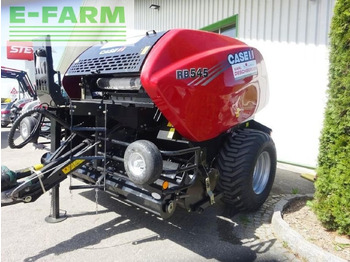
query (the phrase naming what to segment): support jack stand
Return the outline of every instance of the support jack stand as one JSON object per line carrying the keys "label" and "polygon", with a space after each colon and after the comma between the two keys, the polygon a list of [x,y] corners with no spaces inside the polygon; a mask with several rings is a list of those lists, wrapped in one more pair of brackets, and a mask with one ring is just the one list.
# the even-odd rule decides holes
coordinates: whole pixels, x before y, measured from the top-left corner
{"label": "support jack stand", "polygon": [[51,205],[51,209],[52,213],[44,219],[48,223],[58,223],[63,221],[68,218],[67,217],[66,211],[62,212],[60,211],[59,206],[59,185],[56,186],[52,188]]}
{"label": "support jack stand", "polygon": [[[64,212],[60,212],[59,203],[59,184],[52,188],[50,215],[45,218],[46,223],[58,223],[63,221],[68,218],[67,217],[66,211]],[[61,126],[55,121],[51,121],[51,138],[52,136],[51,145],[51,152],[53,152],[58,148],[60,144],[60,140]]]}

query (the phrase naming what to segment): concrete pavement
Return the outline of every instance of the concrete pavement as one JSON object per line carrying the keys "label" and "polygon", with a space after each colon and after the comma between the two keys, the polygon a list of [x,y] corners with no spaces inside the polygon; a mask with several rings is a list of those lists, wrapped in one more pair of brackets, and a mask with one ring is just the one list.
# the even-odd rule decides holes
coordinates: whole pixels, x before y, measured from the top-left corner
{"label": "concrete pavement", "polygon": [[[63,222],[55,224],[47,224],[44,219],[50,214],[50,196],[48,192],[33,203],[1,207],[1,261],[159,261],[298,261],[298,259],[277,240],[273,233],[270,223],[274,205],[277,201],[286,195],[296,191],[300,194],[313,193],[313,183],[301,178],[299,174],[278,168],[275,182],[270,196],[261,209],[254,213],[231,213],[220,203],[205,210],[203,214],[189,213],[179,208],[169,220],[164,220],[143,210],[122,202],[106,193],[90,190],[68,191],[70,181],[68,177],[60,186],[60,207],[68,213],[68,219]],[[44,151],[34,150],[30,144],[21,150],[12,150],[7,147],[6,138],[8,129],[4,128],[1,133],[1,155],[2,165],[6,165],[11,169],[19,169],[38,163]],[[72,184],[79,184],[77,180],[72,180]]]}

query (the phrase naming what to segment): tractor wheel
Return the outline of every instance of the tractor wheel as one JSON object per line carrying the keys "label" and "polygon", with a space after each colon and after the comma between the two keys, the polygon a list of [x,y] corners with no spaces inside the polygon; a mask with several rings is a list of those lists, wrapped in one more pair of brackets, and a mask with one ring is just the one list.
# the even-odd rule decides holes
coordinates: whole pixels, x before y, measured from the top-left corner
{"label": "tractor wheel", "polygon": [[275,175],[276,169],[276,152],[274,142],[268,134],[257,130],[249,129],[241,129],[234,132],[227,140],[218,157],[218,168],[220,172],[220,177],[218,186],[220,190],[224,192],[223,201],[230,206],[240,211],[253,211],[258,209],[266,200],[271,190]]}
{"label": "tractor wheel", "polygon": [[37,119],[31,116],[27,117],[26,117],[21,121],[19,129],[20,133],[20,134],[23,140],[25,140],[29,137],[31,133],[38,121]]}

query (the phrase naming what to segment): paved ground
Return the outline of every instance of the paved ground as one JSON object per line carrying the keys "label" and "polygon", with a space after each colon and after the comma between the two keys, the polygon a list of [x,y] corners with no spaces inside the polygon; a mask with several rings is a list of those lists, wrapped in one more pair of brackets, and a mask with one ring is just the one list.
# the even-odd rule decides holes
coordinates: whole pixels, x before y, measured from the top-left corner
{"label": "paved ground", "polygon": [[[301,194],[308,193],[313,193],[313,184],[306,180],[302,179],[298,173],[278,169],[274,186],[270,196],[260,210],[254,213],[245,213],[235,214],[226,210],[223,204],[218,204],[206,210],[203,214],[189,213],[179,208],[169,220],[163,220],[149,213],[119,201],[104,192],[98,192],[97,197],[98,206],[96,206],[96,195],[94,190],[76,191],[70,192],[68,188],[70,181],[66,179],[60,186],[60,203],[61,209],[67,211],[68,219],[63,222],[55,224],[48,224],[43,220],[50,214],[50,203],[51,199],[49,193],[45,194],[34,203],[1,207],[1,261],[165,261],[299,261],[292,253],[283,247],[283,243],[277,240],[273,234],[270,224],[274,204],[282,197],[293,192]],[[29,145],[21,150],[12,150],[7,147],[6,139],[9,128],[4,128],[1,133],[1,158],[2,164],[16,170],[39,162],[40,157],[44,152],[40,150],[35,150]],[[73,185],[79,182],[73,179]]]}

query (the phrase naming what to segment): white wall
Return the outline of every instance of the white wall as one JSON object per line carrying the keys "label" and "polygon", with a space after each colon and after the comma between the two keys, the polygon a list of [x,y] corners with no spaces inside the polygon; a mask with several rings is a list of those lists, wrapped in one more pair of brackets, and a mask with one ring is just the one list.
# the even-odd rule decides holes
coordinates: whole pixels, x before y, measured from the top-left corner
{"label": "white wall", "polygon": [[323,45],[318,46],[301,44],[291,44],[275,42],[251,40],[246,40],[247,43],[258,48],[264,56],[269,74],[270,92],[270,101],[266,108],[259,112],[256,117],[257,120],[273,129],[272,135],[276,145],[279,160],[311,166],[316,166],[317,161],[319,137],[322,126],[324,109],[326,102],[326,92],[328,80],[328,48]]}
{"label": "white wall", "polygon": [[328,44],[328,39],[329,27],[333,11],[335,0],[234,0],[233,2],[237,3],[237,12],[239,15],[239,37],[245,39],[257,39],[261,40],[294,43],[300,43],[320,45],[324,45]]}
{"label": "white wall", "polygon": [[258,48],[266,60],[270,83],[270,101],[267,108],[262,110],[255,118],[273,129],[273,137],[275,141],[279,160],[310,166],[316,166],[318,153],[320,132],[322,128],[324,111],[327,98],[326,93],[328,82],[328,36],[335,0],[237,0],[239,19],[238,26],[239,38],[243,41]]}
{"label": "white wall", "polygon": [[[187,28],[198,29],[214,23],[225,18],[238,14],[238,37],[244,39],[256,39],[268,41],[273,41],[293,43],[301,43],[321,45],[327,45],[328,41],[329,25],[331,20],[332,12],[335,0],[134,0],[135,4],[135,28],[146,30],[166,30],[174,28]],[[152,4],[156,4],[160,5],[160,10],[155,10],[148,8]]]}

